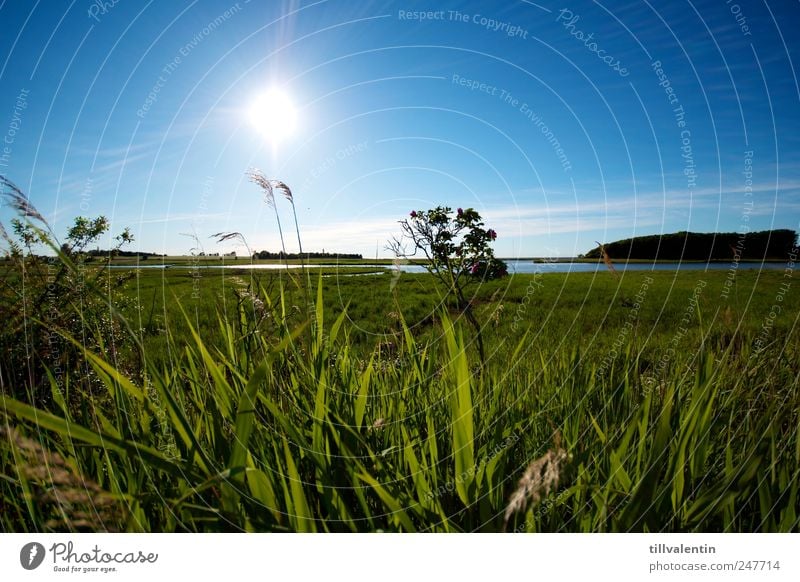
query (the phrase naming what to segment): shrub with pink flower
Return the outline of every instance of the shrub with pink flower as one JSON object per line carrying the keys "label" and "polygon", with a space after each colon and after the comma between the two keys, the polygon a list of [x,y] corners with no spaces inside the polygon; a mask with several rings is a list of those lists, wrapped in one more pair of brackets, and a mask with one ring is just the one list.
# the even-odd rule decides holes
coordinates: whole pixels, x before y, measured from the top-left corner
{"label": "shrub with pink flower", "polygon": [[409,218],[401,221],[402,235],[393,239],[387,247],[399,258],[426,258],[425,268],[437,278],[450,295],[454,297],[456,305],[464,314],[474,329],[481,360],[486,361],[481,336],[481,327],[471,308],[471,304],[467,297],[466,289],[470,284],[506,276],[508,272],[506,264],[495,257],[490,244],[498,237],[494,229],[486,229],[479,213],[472,208],[457,208],[455,212],[449,207],[441,206],[425,211],[411,210]]}
{"label": "shrub with pink flower", "polygon": [[[462,295],[460,286],[469,280],[498,278],[508,274],[506,265],[494,257],[490,244],[497,239],[497,233],[493,228],[486,229],[478,212],[471,208],[457,208],[454,214],[450,207],[439,207],[426,211],[412,210],[409,214],[410,218],[401,222],[405,239],[413,243],[413,257],[420,251],[429,261],[429,270],[438,276],[448,287],[456,289],[456,296]],[[394,244],[390,244],[390,248],[399,256],[407,257],[401,240],[395,239]],[[459,304],[464,301],[463,297],[459,297]]]}
{"label": "shrub with pink flower", "polygon": [[499,259],[492,257],[491,259],[476,262],[470,265],[468,271],[471,276],[477,278],[484,280],[490,280],[504,277],[508,275],[508,271],[506,263]]}

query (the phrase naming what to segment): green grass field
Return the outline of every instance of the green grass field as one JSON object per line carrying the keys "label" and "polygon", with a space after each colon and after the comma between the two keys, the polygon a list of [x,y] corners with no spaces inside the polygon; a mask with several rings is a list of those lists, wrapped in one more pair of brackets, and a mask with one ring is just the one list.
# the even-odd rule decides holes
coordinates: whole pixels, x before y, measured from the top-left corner
{"label": "green grass field", "polygon": [[73,361],[34,379],[26,389],[4,386],[4,438],[0,443],[2,527],[5,531],[113,530],[118,531],[797,531],[800,472],[800,422],[798,310],[789,271],[742,271],[726,286],[728,272],[681,272],[518,275],[474,287],[471,299],[488,351],[483,365],[474,346],[474,333],[459,312],[443,303],[430,275],[394,274],[344,276],[335,270],[313,271],[309,287],[299,272],[142,270],[110,298],[130,326],[114,346],[103,340],[103,329],[86,329],[96,349],[78,349]]}

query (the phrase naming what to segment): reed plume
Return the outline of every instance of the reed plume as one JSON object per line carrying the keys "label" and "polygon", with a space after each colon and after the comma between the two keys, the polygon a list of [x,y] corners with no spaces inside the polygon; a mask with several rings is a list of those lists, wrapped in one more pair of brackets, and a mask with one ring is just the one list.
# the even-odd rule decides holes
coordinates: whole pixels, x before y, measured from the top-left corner
{"label": "reed plume", "polygon": [[275,190],[280,191],[291,205],[292,209],[298,243],[300,260],[301,272],[303,277],[306,281],[305,300],[307,307],[309,306],[308,295],[308,289],[311,285],[310,278],[305,267],[304,254],[300,234],[293,194],[289,186],[281,180],[268,179],[260,170],[252,168],[248,171],[248,175],[251,181],[255,183],[261,187],[265,194],[265,200],[275,211],[285,263],[288,269],[288,260],[278,211],[275,198]]}
{"label": "reed plume", "polygon": [[59,454],[47,449],[37,442],[20,434],[13,426],[0,427],[0,440],[6,440],[17,452],[15,469],[21,480],[27,482],[32,500],[42,516],[52,516],[43,524],[46,529],[52,531],[116,531],[122,516],[122,506],[111,494],[103,489],[95,482],[82,476]]}
{"label": "reed plume", "polygon": [[[288,185],[281,181],[277,180],[273,180],[271,183],[273,189],[281,191],[286,199],[290,202],[292,208],[300,256],[301,266],[301,270],[306,278],[308,277],[305,271],[303,247],[302,245],[294,200],[292,192]],[[306,281],[310,287],[310,279]]]}
{"label": "reed plume", "polygon": [[281,243],[281,247],[286,262],[286,250],[280,217],[277,208],[274,192],[273,181],[269,179],[258,169],[252,168],[246,173],[250,180],[261,188],[264,193],[266,203],[274,210],[278,227]]}
{"label": "reed plume", "polygon": [[21,216],[33,218],[47,226],[47,221],[29,201],[22,191],[12,182],[4,176],[0,175],[0,184],[2,195],[9,203],[9,205],[17,211]]}
{"label": "reed plume", "polygon": [[277,180],[273,180],[271,183],[274,190],[279,190],[283,193],[285,198],[290,202],[293,211],[293,215],[296,231],[298,241],[299,251],[302,259],[303,253],[302,244],[300,236],[295,204],[292,192],[288,185],[281,181]]}
{"label": "reed plume", "polygon": [[504,522],[506,526],[514,513],[526,511],[529,501],[535,505],[544,497],[548,495],[558,487],[568,459],[568,452],[561,447],[561,441],[560,434],[556,433],[554,437],[554,448],[549,450],[541,457],[530,463],[519,482],[517,488],[511,496],[505,511]]}
{"label": "reed plume", "polygon": [[210,235],[210,238],[216,239],[217,243],[221,243],[230,240],[237,240],[241,241],[244,245],[248,252],[248,256],[252,257],[253,253],[246,240],[243,234],[239,232],[234,231],[232,232],[220,232]]}
{"label": "reed plume", "polygon": [[190,238],[194,241],[196,246],[189,249],[190,254],[199,253],[204,253],[204,249],[200,240],[196,233],[177,233],[181,236],[184,236]]}

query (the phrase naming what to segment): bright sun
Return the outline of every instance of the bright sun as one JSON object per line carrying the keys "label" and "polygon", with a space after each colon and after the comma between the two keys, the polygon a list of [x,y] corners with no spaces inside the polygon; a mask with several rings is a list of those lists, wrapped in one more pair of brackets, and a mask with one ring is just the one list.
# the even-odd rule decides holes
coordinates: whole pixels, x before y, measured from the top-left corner
{"label": "bright sun", "polygon": [[274,143],[281,141],[289,136],[294,132],[297,121],[297,114],[291,99],[282,91],[275,89],[270,89],[254,99],[249,110],[249,117],[252,124],[266,137]]}

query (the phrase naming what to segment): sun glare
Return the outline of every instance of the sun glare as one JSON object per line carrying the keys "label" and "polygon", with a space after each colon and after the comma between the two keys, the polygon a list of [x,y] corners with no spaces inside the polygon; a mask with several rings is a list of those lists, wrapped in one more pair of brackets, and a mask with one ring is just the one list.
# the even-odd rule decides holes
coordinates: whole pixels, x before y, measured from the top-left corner
{"label": "sun glare", "polygon": [[281,141],[288,137],[294,132],[297,122],[297,112],[290,98],[282,91],[275,89],[270,89],[254,99],[248,112],[250,120],[254,127],[273,143]]}

